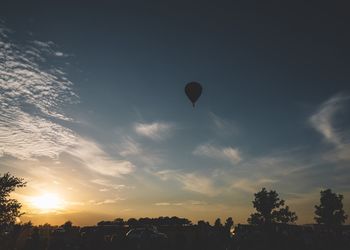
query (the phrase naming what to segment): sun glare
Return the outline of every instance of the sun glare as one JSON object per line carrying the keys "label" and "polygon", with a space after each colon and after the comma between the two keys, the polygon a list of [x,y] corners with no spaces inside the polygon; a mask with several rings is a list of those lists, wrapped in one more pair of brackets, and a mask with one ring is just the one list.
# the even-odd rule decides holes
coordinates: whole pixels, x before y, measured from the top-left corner
{"label": "sun glare", "polygon": [[52,193],[47,193],[40,196],[33,197],[31,200],[32,206],[42,211],[49,211],[56,210],[62,208],[63,204],[63,202],[61,198],[56,194]]}

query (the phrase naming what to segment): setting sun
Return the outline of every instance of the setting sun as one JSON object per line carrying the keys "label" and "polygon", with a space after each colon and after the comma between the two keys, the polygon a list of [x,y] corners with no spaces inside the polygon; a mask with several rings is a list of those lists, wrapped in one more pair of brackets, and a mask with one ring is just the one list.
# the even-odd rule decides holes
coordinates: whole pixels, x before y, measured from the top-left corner
{"label": "setting sun", "polygon": [[40,196],[33,197],[31,200],[31,202],[34,207],[43,211],[47,211],[56,210],[62,208],[63,204],[63,202],[61,198],[56,194],[52,193],[47,193]]}

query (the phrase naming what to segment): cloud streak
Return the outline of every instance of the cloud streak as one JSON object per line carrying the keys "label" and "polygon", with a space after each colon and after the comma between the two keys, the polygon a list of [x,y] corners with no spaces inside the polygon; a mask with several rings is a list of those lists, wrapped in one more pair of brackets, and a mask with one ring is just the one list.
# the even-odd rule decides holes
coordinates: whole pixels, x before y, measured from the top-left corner
{"label": "cloud streak", "polygon": [[237,125],[233,122],[229,120],[225,119],[210,111],[209,116],[212,122],[214,131],[218,134],[224,136],[232,135],[233,134],[237,134],[238,130],[238,129]]}
{"label": "cloud streak", "polygon": [[123,160],[118,160],[113,158],[106,153],[101,147],[101,146],[91,140],[86,139],[80,137],[77,144],[71,147],[67,153],[71,155],[77,159],[85,166],[94,171],[103,175],[116,176],[116,177],[130,173],[134,170],[135,166],[131,162]]}
{"label": "cloud streak", "polygon": [[321,105],[318,111],[310,117],[309,121],[313,128],[315,128],[318,132],[322,134],[327,141],[336,145],[342,145],[342,139],[338,131],[333,126],[335,116],[338,111],[343,108],[344,102],[349,100],[350,98],[349,96],[340,95],[336,95]]}
{"label": "cloud streak", "polygon": [[190,173],[186,173],[182,171],[178,170],[179,171],[171,170],[162,170],[164,171],[159,171],[156,173],[156,177],[157,176],[163,180],[175,180],[181,183],[183,189],[189,191],[209,196],[215,196],[219,194],[221,190],[214,185],[214,183],[211,178],[210,178],[199,173],[192,172]]}
{"label": "cloud streak", "polygon": [[180,202],[160,202],[153,204],[156,206],[165,206],[163,207],[172,206],[203,206],[207,205],[207,203],[202,201],[190,200],[186,201]]}
{"label": "cloud streak", "polygon": [[[115,184],[110,181],[106,179],[94,179],[90,181],[93,183],[104,187],[105,191],[109,191],[109,189],[119,190],[124,189],[130,189],[134,187],[123,185],[125,184]],[[101,192],[101,189],[100,190]]]}
{"label": "cloud streak", "polygon": [[136,133],[140,135],[156,141],[158,141],[170,136],[171,130],[173,127],[173,125],[169,123],[161,122],[156,122],[152,123],[135,123],[134,125],[134,129]]}
{"label": "cloud streak", "polygon": [[112,199],[106,199],[101,201],[97,201],[92,203],[94,205],[101,206],[99,205],[114,204],[118,202],[118,201],[122,201],[126,199],[120,198],[114,198]]}
{"label": "cloud streak", "polygon": [[349,139],[346,132],[342,131],[334,125],[337,121],[338,116],[337,115],[339,112],[345,109],[345,104],[349,102],[350,96],[339,94],[332,97],[320,106],[317,112],[310,117],[309,121],[312,127],[322,135],[327,142],[334,145],[333,151],[327,153],[326,156],[329,159],[333,161],[345,160],[346,161],[350,160],[350,148]]}
{"label": "cloud streak", "polygon": [[144,165],[142,166],[154,167],[155,165],[159,165],[162,161],[162,154],[155,152],[153,152],[144,145],[142,145],[129,136],[127,136],[122,138],[121,142],[117,145],[115,145],[116,151],[117,149],[118,154],[126,159],[130,159],[130,161],[135,162],[139,162],[137,163]]}
{"label": "cloud streak", "polygon": [[163,202],[159,202],[154,204],[157,206],[180,206],[184,204],[182,203],[177,203]]}
{"label": "cloud streak", "polygon": [[199,145],[193,152],[194,155],[204,156],[215,159],[220,160],[228,161],[232,164],[236,164],[240,162],[241,162],[242,159],[240,151],[238,149],[230,147],[223,147],[219,148],[209,144],[205,144],[203,145]]}

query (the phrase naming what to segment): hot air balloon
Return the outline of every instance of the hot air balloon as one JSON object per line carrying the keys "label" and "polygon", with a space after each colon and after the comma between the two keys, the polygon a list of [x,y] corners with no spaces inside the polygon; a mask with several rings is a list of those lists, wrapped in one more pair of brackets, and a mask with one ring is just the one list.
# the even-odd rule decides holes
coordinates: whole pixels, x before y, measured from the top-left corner
{"label": "hot air balloon", "polygon": [[195,107],[195,103],[198,99],[200,96],[202,92],[202,86],[197,82],[190,82],[186,84],[185,88],[185,92],[187,96],[190,100],[192,103],[193,107]]}

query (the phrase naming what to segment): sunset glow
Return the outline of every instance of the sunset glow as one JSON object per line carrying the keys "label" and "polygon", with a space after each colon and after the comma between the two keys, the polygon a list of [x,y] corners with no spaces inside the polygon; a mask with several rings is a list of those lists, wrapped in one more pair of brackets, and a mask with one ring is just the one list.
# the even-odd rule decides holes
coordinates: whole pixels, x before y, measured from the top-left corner
{"label": "sunset glow", "polygon": [[42,212],[47,212],[55,210],[62,209],[63,207],[63,202],[62,200],[57,194],[53,193],[45,193],[45,194],[38,196],[32,197],[31,200],[31,205],[35,208],[36,208]]}

